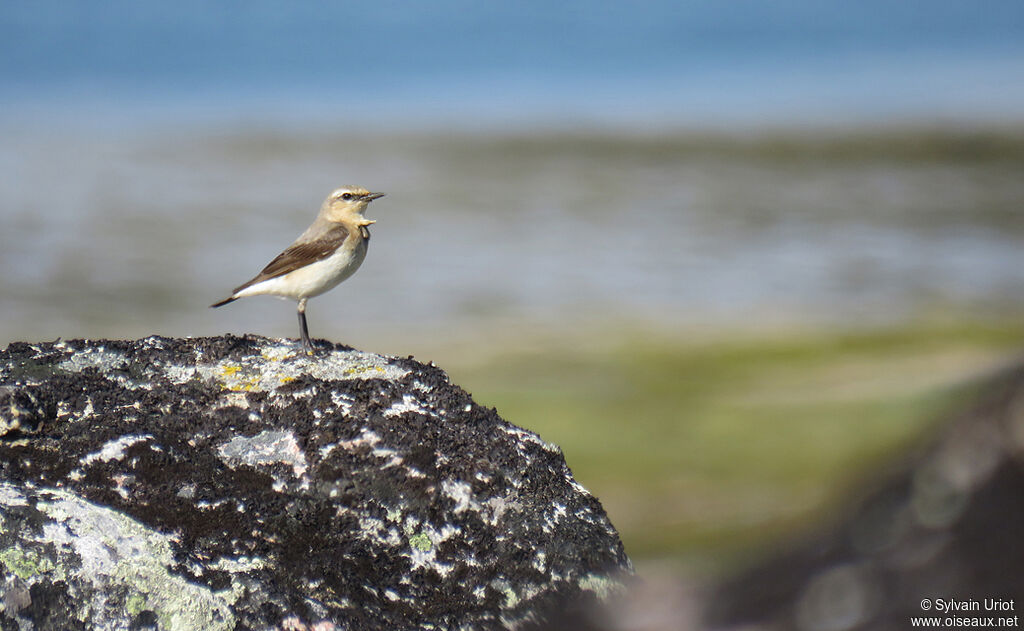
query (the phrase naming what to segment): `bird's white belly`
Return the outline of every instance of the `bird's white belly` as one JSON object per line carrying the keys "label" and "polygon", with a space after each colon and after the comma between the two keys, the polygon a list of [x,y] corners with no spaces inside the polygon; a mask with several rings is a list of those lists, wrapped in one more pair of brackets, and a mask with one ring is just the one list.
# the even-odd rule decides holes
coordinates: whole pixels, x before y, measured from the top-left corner
{"label": "bird's white belly", "polygon": [[319,295],[333,288],[351,276],[358,268],[365,258],[367,250],[367,242],[362,240],[352,248],[341,248],[330,256],[284,275],[261,282],[239,292],[238,297],[268,294],[291,298],[298,300]]}

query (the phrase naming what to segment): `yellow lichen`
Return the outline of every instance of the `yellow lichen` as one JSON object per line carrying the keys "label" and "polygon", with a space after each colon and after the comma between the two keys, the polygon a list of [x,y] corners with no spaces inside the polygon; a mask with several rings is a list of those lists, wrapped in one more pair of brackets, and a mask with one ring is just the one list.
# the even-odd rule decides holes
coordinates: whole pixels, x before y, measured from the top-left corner
{"label": "yellow lichen", "polygon": [[246,392],[254,390],[258,386],[260,379],[257,375],[247,379],[240,379],[232,384],[225,383],[223,387],[235,392]]}
{"label": "yellow lichen", "polygon": [[265,349],[261,351],[261,356],[264,360],[271,361],[281,361],[297,356],[293,353],[281,348],[271,348],[269,349]]}
{"label": "yellow lichen", "polygon": [[386,371],[383,367],[375,365],[370,365],[368,366],[358,366],[347,369],[343,372],[347,376],[364,374],[368,372],[375,371],[383,374]]}

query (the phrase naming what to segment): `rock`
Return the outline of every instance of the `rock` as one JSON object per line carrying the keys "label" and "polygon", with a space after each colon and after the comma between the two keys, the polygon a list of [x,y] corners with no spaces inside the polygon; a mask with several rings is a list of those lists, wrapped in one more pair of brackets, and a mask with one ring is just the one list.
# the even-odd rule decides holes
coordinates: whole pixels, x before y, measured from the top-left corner
{"label": "rock", "polygon": [[336,346],[314,358],[303,356],[297,343],[250,336],[13,344],[0,354],[0,629],[504,629],[539,623],[568,608],[598,602],[616,589],[632,568],[599,502],[574,480],[559,450],[476,403],[437,367]]}
{"label": "rock", "polygon": [[[887,477],[868,483],[844,505],[851,507],[831,523],[803,536],[799,541],[720,586],[708,600],[706,628],[755,630],[794,629],[812,631],[904,630],[913,627],[912,618],[936,616],[942,621],[934,627],[987,626],[989,616],[996,626],[1019,626],[1024,605],[1024,380],[1024,366],[1007,371],[980,389],[984,392],[975,406],[945,423],[928,443],[891,468]],[[965,610],[946,608],[951,601]]]}

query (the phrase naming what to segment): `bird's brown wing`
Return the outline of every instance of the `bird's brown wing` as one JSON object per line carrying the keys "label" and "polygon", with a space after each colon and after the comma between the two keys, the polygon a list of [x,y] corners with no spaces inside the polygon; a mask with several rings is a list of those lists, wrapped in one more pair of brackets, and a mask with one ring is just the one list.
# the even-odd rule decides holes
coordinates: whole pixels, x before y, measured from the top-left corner
{"label": "bird's brown wing", "polygon": [[286,274],[326,258],[342,247],[349,234],[348,230],[343,226],[335,226],[314,241],[298,242],[290,246],[270,262],[257,276],[243,284],[233,290],[233,294],[260,282]]}

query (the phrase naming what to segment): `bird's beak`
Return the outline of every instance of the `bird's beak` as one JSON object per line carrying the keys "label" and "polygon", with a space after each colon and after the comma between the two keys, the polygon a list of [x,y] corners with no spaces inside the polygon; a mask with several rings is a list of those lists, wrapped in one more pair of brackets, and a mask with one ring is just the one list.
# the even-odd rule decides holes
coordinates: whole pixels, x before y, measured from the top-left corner
{"label": "bird's beak", "polygon": [[364,201],[369,202],[379,198],[385,196],[385,193],[369,193],[360,198]]}

